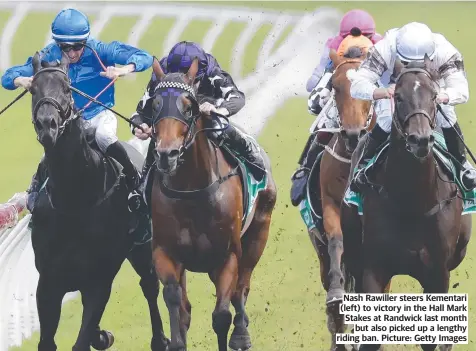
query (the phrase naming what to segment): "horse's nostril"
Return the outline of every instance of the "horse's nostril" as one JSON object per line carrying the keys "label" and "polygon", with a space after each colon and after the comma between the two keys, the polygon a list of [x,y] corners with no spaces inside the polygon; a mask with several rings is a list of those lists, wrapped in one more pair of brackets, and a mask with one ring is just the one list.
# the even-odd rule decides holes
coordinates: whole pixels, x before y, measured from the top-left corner
{"label": "horse's nostril", "polygon": [[57,128],[57,124],[55,120],[53,119],[51,119],[50,127],[51,129],[55,129]]}
{"label": "horse's nostril", "polygon": [[418,144],[418,139],[416,135],[414,134],[410,134],[407,139],[408,143],[414,144]]}
{"label": "horse's nostril", "polygon": [[362,129],[359,134],[359,138],[361,138],[365,136],[367,132],[365,129]]}
{"label": "horse's nostril", "polygon": [[169,157],[172,158],[177,158],[179,155],[179,151],[178,149],[174,149],[169,152]]}

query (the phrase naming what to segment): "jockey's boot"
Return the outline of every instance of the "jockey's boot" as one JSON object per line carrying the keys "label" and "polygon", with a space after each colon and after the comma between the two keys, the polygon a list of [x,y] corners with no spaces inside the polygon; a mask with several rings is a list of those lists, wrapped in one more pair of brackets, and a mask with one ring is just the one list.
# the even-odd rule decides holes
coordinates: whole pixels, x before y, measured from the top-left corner
{"label": "jockey's boot", "polygon": [[320,152],[324,150],[323,146],[317,142],[317,138],[316,134],[311,134],[308,141],[306,145],[305,152],[308,147],[306,155],[301,165],[293,174],[291,178],[292,183],[291,190],[291,202],[293,206],[297,206],[302,200],[304,198],[306,186],[308,180],[309,174]]}
{"label": "jockey's boot", "polygon": [[466,158],[465,147],[462,141],[458,136],[458,133],[463,139],[463,135],[458,123],[456,122],[454,126],[449,128],[442,128],[448,150],[450,153],[463,167],[460,174],[460,179],[467,191],[472,190],[476,187],[476,169],[472,165]]}
{"label": "jockey's boot", "polygon": [[[140,196],[140,204],[136,207],[142,212],[148,211],[147,204],[148,203],[150,206],[150,197],[148,193],[146,193],[147,189],[147,177],[149,172],[151,168],[154,163],[154,157],[153,152],[155,144],[151,139],[149,145],[147,154],[142,170],[142,175],[138,185],[137,190]],[[147,198],[147,203],[143,202],[145,196]]]}
{"label": "jockey's boot", "polygon": [[377,123],[368,135],[365,141],[365,145],[363,147],[362,153],[356,166],[356,173],[355,177],[350,184],[350,190],[357,192],[367,183],[367,178],[364,172],[362,171],[369,161],[375,154],[377,150],[387,139],[390,133],[385,132]]}
{"label": "jockey's boot", "polygon": [[108,156],[112,157],[118,161],[123,167],[123,172],[126,177],[126,183],[128,190],[130,193],[128,198],[129,208],[130,212],[135,211],[140,207],[140,194],[136,190],[139,184],[140,179],[140,175],[131,161],[125,149],[120,142],[121,141],[116,141],[107,148],[106,153]]}
{"label": "jockey's boot", "polygon": [[229,123],[227,128],[221,133],[211,133],[213,134],[217,134],[218,138],[222,139],[225,145],[237,152],[237,154],[243,157],[247,160],[250,171],[256,180],[260,181],[264,176],[266,172],[266,168],[258,146],[244,133],[230,123]]}
{"label": "jockey's boot", "polygon": [[26,206],[30,213],[32,213],[41,187],[46,180],[47,176],[47,168],[44,162],[44,156],[43,156],[38,166],[37,171],[32,178],[31,183],[29,187],[26,192],[28,193],[27,203]]}
{"label": "jockey's boot", "polygon": [[[332,137],[334,133],[326,132],[317,132],[317,134],[311,134],[309,138],[304,151],[305,157],[301,165],[294,173],[291,178],[292,182],[291,193],[291,202],[293,206],[298,206],[304,197],[309,174],[317,159],[319,154],[323,151],[325,147]],[[305,150],[309,147],[309,151]]]}

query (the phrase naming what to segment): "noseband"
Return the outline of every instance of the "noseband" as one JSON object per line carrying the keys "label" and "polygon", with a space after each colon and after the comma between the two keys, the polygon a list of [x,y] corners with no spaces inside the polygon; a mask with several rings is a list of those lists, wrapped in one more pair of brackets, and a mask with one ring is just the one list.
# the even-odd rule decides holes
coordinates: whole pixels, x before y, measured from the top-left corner
{"label": "noseband", "polygon": [[[196,131],[197,122],[202,115],[199,110],[199,104],[196,97],[196,93],[194,89],[186,83],[171,81],[160,81],[157,85],[154,91],[155,99],[159,100],[155,108],[152,124],[153,135],[156,135],[156,125],[162,120],[168,118],[174,119],[186,125],[187,127],[187,132],[183,142],[179,149],[179,153],[178,160],[179,164],[184,163],[183,154],[191,147],[195,140],[198,133],[206,131],[224,131],[228,126],[228,117],[219,115],[227,121],[225,127],[219,128],[203,128]],[[181,100],[182,95],[192,102],[191,110],[185,112]],[[176,99],[164,99],[164,97],[173,97]]]}
{"label": "noseband", "polygon": [[[408,135],[409,134],[404,131],[403,127],[410,118],[416,115],[420,114],[424,116],[428,119],[431,129],[434,129],[436,126],[436,119],[433,115],[433,119],[426,110],[422,109],[417,109],[413,110],[405,116],[402,124],[396,116],[397,114],[396,108],[392,120],[392,122],[396,129],[399,134],[407,141]],[[422,73],[426,76],[433,82],[433,78],[431,76],[429,72],[424,69],[420,68],[408,68],[407,70],[405,67],[396,79],[395,84],[399,84],[398,83],[402,76],[408,73]],[[436,116],[436,102],[437,101],[433,100],[433,104],[435,105],[435,114]]]}
{"label": "noseband", "polygon": [[[74,102],[71,94],[71,103],[68,105],[66,110],[62,107],[60,103],[55,99],[50,97],[44,97],[38,100],[33,110],[32,119],[33,124],[37,119],[37,114],[40,107],[45,104],[51,104],[55,108],[57,112],[60,116],[63,122],[59,128],[59,133],[58,137],[62,135],[67,125],[73,120],[78,117],[73,113],[73,106]],[[40,70],[32,77],[34,82],[41,73],[48,72],[59,72],[66,76],[69,79],[66,72],[60,68],[54,67],[48,67]]]}

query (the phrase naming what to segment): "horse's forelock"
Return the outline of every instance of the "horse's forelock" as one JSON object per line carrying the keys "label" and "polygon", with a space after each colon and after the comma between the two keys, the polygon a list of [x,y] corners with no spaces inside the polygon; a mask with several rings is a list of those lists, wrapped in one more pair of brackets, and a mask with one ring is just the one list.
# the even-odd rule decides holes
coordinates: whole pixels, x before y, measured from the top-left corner
{"label": "horse's forelock", "polygon": [[352,59],[356,59],[361,57],[365,55],[366,54],[364,50],[362,50],[362,48],[355,46],[351,46],[353,47],[349,47],[347,51],[345,52],[343,56],[346,58]]}

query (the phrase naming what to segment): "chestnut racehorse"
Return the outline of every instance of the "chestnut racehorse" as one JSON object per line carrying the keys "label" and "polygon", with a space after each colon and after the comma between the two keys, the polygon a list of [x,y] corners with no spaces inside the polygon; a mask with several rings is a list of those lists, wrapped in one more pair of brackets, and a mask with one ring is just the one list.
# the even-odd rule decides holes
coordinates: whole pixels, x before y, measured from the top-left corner
{"label": "chestnut racehorse", "polygon": [[204,133],[208,116],[202,115],[199,111],[194,83],[199,61],[195,59],[187,74],[169,72],[166,76],[158,64],[153,68],[159,81],[153,101],[153,137],[155,141],[154,153],[156,165],[153,175],[151,206],[153,233],[153,257],[158,275],[164,286],[164,298],[170,315],[171,337],[170,351],[187,350],[186,335],[191,323],[191,305],[187,297],[185,271],[208,273],[216,288],[216,305],[212,315],[213,327],[218,339],[218,350],[227,351],[228,332],[233,319],[229,308],[231,302],[235,308],[234,329],[228,346],[235,350],[247,350],[252,346],[248,329],[248,318],[245,307],[250,288],[251,275],[263,252],[267,242],[271,218],[276,200],[277,190],[271,174],[270,163],[266,153],[261,149],[266,165],[266,186],[259,192],[247,220],[243,222],[245,187],[237,171],[239,164]]}

